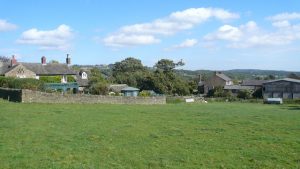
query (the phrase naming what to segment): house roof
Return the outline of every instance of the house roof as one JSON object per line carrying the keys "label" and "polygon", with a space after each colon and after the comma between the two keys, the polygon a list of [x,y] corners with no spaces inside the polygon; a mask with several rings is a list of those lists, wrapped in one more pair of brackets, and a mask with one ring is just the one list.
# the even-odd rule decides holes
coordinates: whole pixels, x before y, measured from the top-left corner
{"label": "house roof", "polygon": [[72,70],[65,64],[54,64],[48,63],[50,64],[43,65],[40,63],[19,63],[14,66],[10,67],[10,62],[1,62],[0,67],[0,75],[3,75],[11,70],[15,67],[21,64],[22,65],[31,71],[37,74],[38,75],[76,75],[76,72]]}
{"label": "house roof", "polygon": [[109,90],[111,91],[120,93],[122,89],[126,88],[127,87],[129,86],[126,84],[112,84],[109,86]]}
{"label": "house roof", "polygon": [[244,86],[262,86],[263,83],[267,82],[267,80],[243,80],[241,85]]}
{"label": "house roof", "polygon": [[125,88],[124,88],[120,91],[139,91],[140,89],[132,87],[127,87]]}
{"label": "house roof", "polygon": [[229,77],[222,73],[216,73],[216,77],[217,76],[226,81],[231,81],[231,77],[230,79]]}
{"label": "house roof", "polygon": [[7,71],[12,69],[13,68],[8,66],[10,66],[10,63],[7,61],[0,61],[0,75],[4,75]]}
{"label": "house roof", "polygon": [[253,90],[256,88],[253,86],[248,86],[234,85],[225,85],[224,88],[226,90]]}
{"label": "house roof", "polygon": [[89,86],[89,82],[88,79],[82,79],[82,78],[78,73],[76,76],[76,81],[80,87],[81,86],[84,87]]}
{"label": "house roof", "polygon": [[268,81],[262,84],[272,83],[275,82],[284,81],[298,83],[300,83],[300,80],[296,79],[288,78],[283,78],[285,79],[280,79]]}
{"label": "house roof", "polygon": [[21,64],[28,69],[32,71],[38,75],[76,75],[76,72],[72,70],[65,64],[53,63],[49,63],[45,65],[43,65],[40,63],[19,63]]}

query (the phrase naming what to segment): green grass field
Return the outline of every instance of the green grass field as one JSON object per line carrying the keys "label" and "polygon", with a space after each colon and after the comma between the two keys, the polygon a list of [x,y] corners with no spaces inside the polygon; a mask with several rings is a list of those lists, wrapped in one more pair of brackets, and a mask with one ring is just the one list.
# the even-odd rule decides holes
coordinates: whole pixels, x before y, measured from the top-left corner
{"label": "green grass field", "polygon": [[80,105],[70,104],[66,105],[50,104],[23,104],[0,101],[0,169],[13,168],[93,168],[182,168],[290,168],[300,168],[300,106],[251,104],[242,103],[177,104],[159,105],[154,106],[136,105]]}

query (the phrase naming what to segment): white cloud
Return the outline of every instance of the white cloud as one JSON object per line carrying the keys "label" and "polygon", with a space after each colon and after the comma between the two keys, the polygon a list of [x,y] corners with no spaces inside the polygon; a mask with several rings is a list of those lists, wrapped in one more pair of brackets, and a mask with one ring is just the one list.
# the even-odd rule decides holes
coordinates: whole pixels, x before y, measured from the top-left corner
{"label": "white cloud", "polygon": [[21,37],[17,41],[17,43],[24,44],[39,45],[40,49],[47,50],[67,50],[70,46],[70,40],[72,39],[73,35],[72,29],[68,26],[63,24],[54,29],[55,30],[46,30],[46,31],[35,29],[37,28],[30,29],[22,33]]}
{"label": "white cloud", "polygon": [[276,27],[280,28],[289,27],[291,26],[289,21],[285,20],[283,21],[277,21],[272,23],[273,26]]}
{"label": "white cloud", "polygon": [[276,21],[291,20],[295,20],[300,19],[300,13],[293,12],[295,13],[282,13],[272,16],[268,17],[267,19],[271,20],[272,21]]}
{"label": "white cloud", "polygon": [[169,50],[175,49],[188,48],[196,46],[198,44],[198,40],[196,39],[187,39],[185,40],[181,43],[173,46],[169,48],[164,49],[168,51]]}
{"label": "white cloud", "polygon": [[218,40],[216,39],[222,40],[235,41],[239,41],[243,34],[241,30],[239,28],[228,25],[223,25],[225,26],[220,27],[217,32],[210,34],[207,35],[203,38],[206,40]]}
{"label": "white cloud", "polygon": [[149,35],[133,35],[117,34],[119,35],[109,36],[107,37],[103,40],[106,45],[107,43],[107,46],[116,47],[134,46],[137,45],[146,45],[151,44],[158,43],[161,41],[153,36]]}
{"label": "white cloud", "polygon": [[14,30],[18,27],[14,24],[10,23],[5,20],[0,19],[0,32],[9,31]]}
{"label": "white cloud", "polygon": [[300,40],[300,25],[293,25],[286,21],[278,21],[273,23],[273,27],[278,28],[274,31],[265,31],[258,27],[255,22],[251,21],[246,24],[236,27],[228,25],[225,25],[219,28],[216,32],[209,34],[204,37],[204,40],[209,41],[216,41],[220,40],[230,42],[226,47],[235,48],[247,48],[261,46],[276,46],[289,44],[296,40]]}
{"label": "white cloud", "polygon": [[[184,30],[188,30],[193,28],[197,25],[202,23],[212,18],[214,18],[223,21],[239,18],[239,14],[232,13],[223,9],[215,8],[192,8],[172,13],[168,16],[164,18],[160,18],[155,20],[151,22],[138,24],[129,25],[121,27],[116,33],[114,33],[103,39],[104,44],[107,46],[113,46],[118,47],[138,45],[151,44],[159,42],[159,36],[172,35]],[[143,40],[134,41],[132,40],[136,40],[136,37],[141,37],[148,37],[147,44]],[[122,40],[122,38],[126,40]]]}

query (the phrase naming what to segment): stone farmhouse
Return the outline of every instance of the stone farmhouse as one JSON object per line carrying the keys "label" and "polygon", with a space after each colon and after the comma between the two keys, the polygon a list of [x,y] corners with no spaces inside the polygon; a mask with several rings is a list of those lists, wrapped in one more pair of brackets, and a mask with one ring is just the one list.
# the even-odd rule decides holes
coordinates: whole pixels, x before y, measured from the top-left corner
{"label": "stone farmhouse", "polygon": [[[83,90],[88,84],[88,78],[86,72],[81,71],[77,72],[71,69],[70,64],[71,66],[71,58],[67,54],[66,63],[62,64],[63,63],[47,63],[45,56],[41,57],[41,63],[32,63],[18,62],[14,56],[10,59],[0,61],[0,76],[10,77],[23,78],[30,78],[39,79],[44,76],[61,76],[60,84],[47,84],[47,87],[54,89],[60,89],[64,90],[71,89],[79,91]],[[68,83],[68,76],[73,76],[77,83]]]}
{"label": "stone farmhouse", "polygon": [[227,76],[221,72],[217,72],[217,70],[212,77],[206,81],[204,82],[199,82],[198,87],[202,93],[207,94],[208,92],[216,87],[223,87],[229,85],[233,85],[233,81]]}

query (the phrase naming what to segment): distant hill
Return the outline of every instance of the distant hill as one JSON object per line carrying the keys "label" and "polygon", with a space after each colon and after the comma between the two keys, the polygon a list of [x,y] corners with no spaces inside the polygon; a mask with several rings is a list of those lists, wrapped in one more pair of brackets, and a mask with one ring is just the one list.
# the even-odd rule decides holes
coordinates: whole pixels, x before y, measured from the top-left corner
{"label": "distant hill", "polygon": [[[269,76],[270,75],[274,76],[276,79],[283,78],[287,77],[289,74],[294,73],[299,76],[300,76],[300,72],[285,71],[277,70],[269,70],[249,69],[231,69],[233,70],[229,70],[221,71],[225,74],[233,79],[239,80],[250,79],[256,79],[260,78],[263,79]],[[188,79],[197,78],[200,74],[202,75],[202,79],[204,80],[209,77],[213,75],[214,71],[208,70],[186,70],[178,69],[177,72],[178,73],[184,77]]]}
{"label": "distant hill", "polygon": [[[252,79],[256,79],[260,78],[263,79],[271,75],[275,77],[276,79],[283,78],[287,77],[289,74],[293,73],[299,76],[300,76],[300,72],[285,71],[279,70],[269,70],[249,69],[234,69],[230,70],[227,70],[221,71],[225,74],[231,78],[237,80]],[[210,70],[190,70],[176,69],[175,71],[184,78],[188,80],[197,79],[198,79],[200,74],[202,76],[202,80],[205,80],[210,77],[214,74],[214,71]],[[112,64],[108,65],[73,65],[78,69],[87,69],[96,68],[100,69],[102,73],[106,76],[110,76],[111,74]],[[147,69],[151,71],[155,69],[152,67],[147,67]]]}

